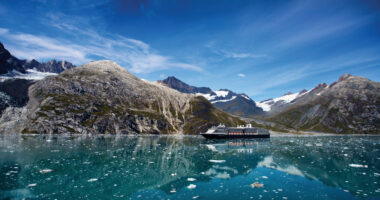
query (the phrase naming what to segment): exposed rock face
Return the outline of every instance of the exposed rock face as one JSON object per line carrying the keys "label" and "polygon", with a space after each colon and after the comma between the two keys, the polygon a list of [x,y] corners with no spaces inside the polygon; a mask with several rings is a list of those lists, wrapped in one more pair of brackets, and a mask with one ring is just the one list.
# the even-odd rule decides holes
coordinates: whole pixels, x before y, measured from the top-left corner
{"label": "exposed rock face", "polygon": [[25,60],[21,60],[11,55],[10,52],[6,49],[2,43],[0,43],[0,74],[5,74],[14,70],[18,71],[22,73],[26,73],[26,70],[30,69],[34,69],[41,72],[46,72],[59,73],[67,69],[69,69],[75,67],[72,63],[64,61],[60,61],[52,60],[48,62],[44,63],[41,63],[33,59],[33,60],[29,61]]}
{"label": "exposed rock face", "polygon": [[37,61],[33,59],[33,60],[25,62],[24,67],[26,69],[36,69],[37,71],[44,72],[61,73],[62,71],[76,67],[76,66],[69,62],[63,60],[61,61],[52,60],[48,62],[44,63],[40,63]]}
{"label": "exposed rock face", "polygon": [[[13,127],[15,132],[32,133],[74,133],[93,134],[97,133],[112,134],[124,134],[147,133],[155,134],[162,133],[184,133],[195,134],[219,123],[224,123],[230,125],[235,125],[243,123],[238,119],[216,109],[210,104],[199,106],[198,102],[207,102],[203,97],[199,97],[189,94],[184,94],[167,87],[138,79],[123,68],[110,61],[98,61],[65,71],[57,76],[50,76],[36,83],[29,88],[29,102],[19,116],[14,116],[13,121],[17,121]],[[4,127],[1,123],[0,130],[10,130],[9,125]],[[7,109],[3,115],[12,118]],[[198,115],[202,110],[207,115]]]}
{"label": "exposed rock face", "polygon": [[20,60],[10,54],[8,50],[6,50],[1,42],[0,43],[0,74],[4,74],[8,72],[9,71],[15,70],[25,73],[25,69],[23,67],[23,61]]}
{"label": "exposed rock face", "polygon": [[380,133],[380,83],[361,77],[353,76],[346,74],[340,77],[339,81],[330,85],[324,84],[320,84],[311,91],[301,97],[283,112],[269,118],[269,120],[279,123],[288,127],[303,130],[310,130],[326,132],[343,133]]}
{"label": "exposed rock face", "polygon": [[28,90],[29,86],[33,84],[36,81],[21,79],[11,79],[9,80],[5,80],[4,82],[0,82],[0,112],[1,114],[5,108],[10,107],[22,107],[26,105],[29,99],[28,94]]}
{"label": "exposed rock face", "polygon": [[234,92],[227,89],[221,89],[217,91],[214,91],[207,87],[199,87],[191,86],[183,82],[175,77],[171,76],[164,80],[158,82],[166,85],[169,87],[184,93],[196,94],[204,96],[208,100],[215,106],[220,109],[226,112],[237,116],[246,117],[251,117],[263,113],[262,108],[257,107],[255,102],[251,99],[245,94],[238,94]]}
{"label": "exposed rock face", "polygon": [[206,87],[199,87],[191,86],[185,83],[173,76],[169,76],[169,77],[161,81],[161,82],[174,89],[183,93],[198,93],[211,94],[215,94],[210,88]]}

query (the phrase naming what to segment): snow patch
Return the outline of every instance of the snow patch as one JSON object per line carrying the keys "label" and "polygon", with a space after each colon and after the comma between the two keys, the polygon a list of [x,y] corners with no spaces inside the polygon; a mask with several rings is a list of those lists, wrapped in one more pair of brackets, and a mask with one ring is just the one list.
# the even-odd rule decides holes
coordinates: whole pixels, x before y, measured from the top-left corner
{"label": "snow patch", "polygon": [[212,104],[219,102],[226,102],[234,100],[237,96],[233,96],[231,99],[219,100],[211,101],[211,103],[214,103]]}
{"label": "snow patch", "polygon": [[219,90],[218,91],[214,91],[214,93],[217,95],[215,96],[222,97],[226,97],[229,93],[229,91]]}
{"label": "snow patch", "polygon": [[246,95],[242,94],[241,96],[248,100],[252,100]]}
{"label": "snow patch", "polygon": [[279,97],[269,100],[261,102],[256,102],[256,104],[257,106],[262,108],[263,110],[267,112],[271,110],[271,106],[277,102],[282,101],[285,103],[289,103],[298,98],[305,95],[306,94],[310,92],[308,91],[300,94],[299,92],[292,94],[290,94]]}
{"label": "snow patch", "polygon": [[14,78],[20,79],[33,80],[40,80],[46,77],[47,76],[57,75],[56,73],[46,72],[41,72],[34,69],[28,69],[25,74],[22,73],[16,70],[9,71],[9,72],[0,76],[0,81],[3,81]]}
{"label": "snow patch", "polygon": [[256,106],[260,107],[264,110],[262,111],[265,111],[267,112],[271,110],[271,105],[268,104],[264,102],[263,103],[259,102],[256,102]]}

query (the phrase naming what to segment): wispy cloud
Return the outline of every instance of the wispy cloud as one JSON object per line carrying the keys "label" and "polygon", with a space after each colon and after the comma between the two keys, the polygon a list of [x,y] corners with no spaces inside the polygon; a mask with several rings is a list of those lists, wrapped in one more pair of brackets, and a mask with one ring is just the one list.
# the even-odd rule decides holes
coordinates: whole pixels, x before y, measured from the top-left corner
{"label": "wispy cloud", "polygon": [[222,48],[218,47],[215,41],[210,41],[204,45],[205,47],[211,49],[212,52],[216,54],[225,58],[242,59],[251,58],[255,59],[256,58],[264,58],[269,56],[266,54],[259,54],[246,52],[242,52],[236,51],[226,50]]}
{"label": "wispy cloud", "polygon": [[246,75],[242,73],[240,73],[236,76],[243,77],[247,76]]}
{"label": "wispy cloud", "polygon": [[[4,28],[0,28],[0,38],[3,37],[10,41],[10,45],[6,44],[14,55],[28,59],[62,59],[70,61],[76,64],[83,64],[95,59],[109,59],[115,61],[129,70],[135,73],[148,73],[156,71],[177,68],[202,72],[202,68],[194,64],[181,62],[169,56],[162,55],[152,48],[146,43],[142,41],[118,35],[107,33],[102,34],[91,27],[88,23],[74,20],[64,20],[68,16],[50,15],[44,21],[47,25],[55,28],[65,34],[65,38],[53,38],[45,36],[25,33],[12,32]],[[66,39],[67,38],[72,38],[72,40]]]}
{"label": "wispy cloud", "polygon": [[228,58],[242,59],[245,58],[260,58],[267,57],[267,55],[265,54],[259,54],[245,53],[241,53],[231,52],[223,51],[222,54],[223,55]]}

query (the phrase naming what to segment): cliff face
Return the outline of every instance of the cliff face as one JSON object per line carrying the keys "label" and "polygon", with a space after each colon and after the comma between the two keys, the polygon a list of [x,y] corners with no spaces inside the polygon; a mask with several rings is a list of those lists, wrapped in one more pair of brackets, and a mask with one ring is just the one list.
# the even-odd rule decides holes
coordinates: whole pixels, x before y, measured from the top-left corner
{"label": "cliff face", "polygon": [[75,133],[90,134],[94,133],[115,134],[124,134],[147,133],[153,134],[166,133],[179,133],[183,132],[193,134],[203,131],[213,124],[224,123],[234,126],[242,122],[238,119],[230,116],[216,109],[210,104],[206,105],[206,114],[210,115],[195,125],[191,119],[198,119],[196,112],[197,106],[192,102],[207,101],[190,94],[184,94],[161,85],[141,80],[131,74],[125,69],[110,61],[98,61],[65,71],[57,76],[51,76],[37,82],[29,88],[29,103],[18,112],[22,114],[12,117],[13,109],[7,109],[2,117],[7,117],[13,121],[12,126],[8,123],[0,124],[0,131],[11,130],[26,133]]}
{"label": "cliff face", "polygon": [[340,133],[380,133],[380,83],[361,77],[353,76],[345,74],[336,82],[330,85],[322,84],[317,87],[308,93],[297,99],[297,101],[284,111],[268,119],[291,128],[302,130],[307,130]]}

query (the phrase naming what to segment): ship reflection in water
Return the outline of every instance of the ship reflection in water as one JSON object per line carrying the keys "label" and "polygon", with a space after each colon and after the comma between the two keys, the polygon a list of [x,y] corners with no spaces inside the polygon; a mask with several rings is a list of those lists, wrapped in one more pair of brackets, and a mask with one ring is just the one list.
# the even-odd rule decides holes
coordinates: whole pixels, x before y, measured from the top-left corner
{"label": "ship reflection in water", "polygon": [[278,137],[263,139],[207,140],[200,137],[182,137],[154,136],[138,137],[116,136],[39,136],[0,135],[0,199],[81,199],[212,199],[380,199],[380,137],[370,136]]}

